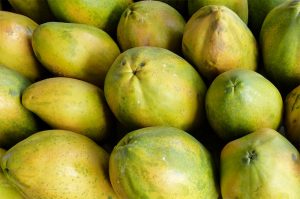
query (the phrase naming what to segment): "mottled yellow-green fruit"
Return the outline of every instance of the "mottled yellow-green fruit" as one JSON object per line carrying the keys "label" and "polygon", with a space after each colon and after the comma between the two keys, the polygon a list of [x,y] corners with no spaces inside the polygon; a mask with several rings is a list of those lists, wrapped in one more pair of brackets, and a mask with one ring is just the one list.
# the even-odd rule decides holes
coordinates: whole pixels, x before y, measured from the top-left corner
{"label": "mottled yellow-green fruit", "polygon": [[283,111],[283,101],[280,93],[276,87],[267,79],[258,73],[250,70],[242,69],[234,69],[223,73],[217,77],[214,80],[208,89],[205,101],[205,105],[207,118],[214,131],[224,140],[231,140],[250,133],[261,128],[268,128],[277,129],[281,122]]}
{"label": "mottled yellow-green fruit", "polygon": [[221,171],[220,176],[222,199],[231,199],[235,198],[246,199],[298,199],[300,194],[300,175],[299,177],[300,162],[299,153],[295,147],[284,137],[273,129],[260,129],[243,137],[228,143],[223,149],[221,153]]}
{"label": "mottled yellow-green fruit", "polygon": [[[163,2],[168,4],[177,10],[184,16],[186,16],[187,12],[187,7],[188,1],[186,0],[156,0],[162,2]],[[139,1],[143,1],[141,0],[136,0],[136,2]],[[147,1],[151,1],[153,0],[149,0]]]}
{"label": "mottled yellow-green fruit", "polygon": [[287,136],[293,143],[300,144],[300,86],[298,86],[292,90],[287,96],[285,100],[285,120],[284,122],[286,129]]}
{"label": "mottled yellow-green fruit", "polygon": [[289,91],[294,88],[300,84],[300,12],[300,0],[293,0],[282,4],[271,10],[265,19],[260,34],[260,42],[264,66],[266,73],[267,77],[277,85],[284,88]]}
{"label": "mottled yellow-green fruit", "polygon": [[144,46],[153,46],[168,49],[174,52],[181,52],[181,44],[185,23],[184,19],[179,12],[167,4],[162,2],[156,1],[141,1],[130,5],[123,13],[119,22],[117,29],[117,37],[120,45],[123,51],[133,47]]}
{"label": "mottled yellow-green fruit", "polygon": [[[11,185],[4,175],[1,168],[0,169],[0,191],[1,199],[23,199],[23,198],[20,192],[18,192],[16,188]],[[4,149],[0,148],[0,164],[2,158],[6,152]]]}
{"label": "mottled yellow-green fruit", "polygon": [[49,22],[41,25],[33,31],[32,42],[33,50],[39,60],[46,68],[57,76],[62,76],[80,79],[94,84],[103,87],[105,77],[109,68],[115,59],[120,53],[119,48],[112,38],[107,33],[100,29],[93,26],[83,24],[56,22]]}
{"label": "mottled yellow-green fruit", "polygon": [[259,35],[261,28],[262,25],[265,18],[270,11],[277,6],[285,2],[290,1],[288,0],[248,0],[248,8],[249,16],[248,21],[249,21],[248,25],[249,27],[252,31],[255,36],[259,36]]}
{"label": "mottled yellow-green fruit", "polygon": [[128,50],[119,55],[109,70],[105,80],[104,91],[107,102],[117,119],[125,126],[132,129],[151,126],[164,125],[176,127],[185,130],[191,130],[199,126],[204,117],[204,98],[206,91],[206,86],[198,73],[189,63],[179,56],[172,52],[166,49],[155,47],[136,47]]}
{"label": "mottled yellow-green fruit", "polygon": [[112,185],[119,198],[126,199],[154,199],[158,198],[169,199],[217,199],[219,195],[213,167],[212,159],[209,153],[204,146],[189,134],[181,130],[170,127],[148,127],[128,133],[114,148],[110,157],[109,164],[109,173]]}
{"label": "mottled yellow-green fruit", "polygon": [[26,16],[27,16],[32,19],[36,22],[38,23],[42,23],[55,20],[54,16],[52,14],[48,5],[47,0],[8,0],[11,5],[17,12]]}
{"label": "mottled yellow-green fruit", "polygon": [[107,152],[90,139],[85,136],[73,132],[62,130],[50,130],[37,133],[20,142],[6,152],[2,160],[1,166],[7,179],[23,193],[26,198],[35,199],[115,199],[116,197],[109,180],[108,173],[108,166],[109,156]]}
{"label": "mottled yellow-green fruit", "polygon": [[38,131],[38,125],[32,113],[23,107],[21,103],[21,95],[25,88],[29,86],[31,83],[29,80],[17,72],[13,70],[6,67],[0,65],[0,128],[0,147],[8,148],[15,144],[21,140]]}
{"label": "mottled yellow-green fruit", "polygon": [[241,18],[243,22],[247,24],[248,20],[248,0],[190,0],[188,2],[188,7],[189,15],[192,16],[196,11],[205,6],[210,5],[216,5],[225,6],[232,10],[233,11]]}
{"label": "mottled yellow-green fruit", "polygon": [[244,22],[235,13],[225,6],[214,6],[212,5],[203,7],[200,9],[190,18],[185,27],[182,44],[182,50],[185,57],[196,66],[200,73],[209,80],[213,80],[218,75],[233,68],[243,68],[252,70],[256,70],[258,59],[258,50],[255,38]]}
{"label": "mottled yellow-green fruit", "polygon": [[19,72],[29,79],[34,81],[41,77],[42,69],[40,65],[36,59],[32,49],[31,42],[32,33],[34,29],[39,25],[27,17],[22,15],[10,12],[4,11],[0,11],[0,64],[6,66],[15,70]]}
{"label": "mottled yellow-green fruit", "polygon": [[23,93],[22,98],[22,102],[25,107],[34,113],[53,128],[56,129],[61,129],[73,131],[87,136],[96,141],[100,141],[108,135],[111,125],[111,116],[104,97],[102,90],[92,84],[80,80],[64,77],[55,77],[42,80],[35,83],[28,87]]}
{"label": "mottled yellow-green fruit", "polygon": [[59,19],[66,22],[71,22],[87,24],[92,25],[105,30],[109,32],[114,32],[117,26],[117,24],[122,13],[133,0],[84,0],[85,1],[79,0],[48,0],[48,3],[53,14]]}

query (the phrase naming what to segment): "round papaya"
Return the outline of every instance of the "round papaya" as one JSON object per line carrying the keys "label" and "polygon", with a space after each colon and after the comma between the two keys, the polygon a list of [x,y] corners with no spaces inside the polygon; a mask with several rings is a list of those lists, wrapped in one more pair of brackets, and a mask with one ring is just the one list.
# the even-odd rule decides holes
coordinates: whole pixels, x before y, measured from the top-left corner
{"label": "round papaya", "polygon": [[119,198],[126,199],[164,198],[165,199],[217,199],[219,194],[215,177],[214,168],[211,156],[204,146],[193,137],[184,131],[171,127],[161,127],[157,126],[144,128],[128,133],[114,148],[111,154],[109,162],[109,174],[112,185]]}

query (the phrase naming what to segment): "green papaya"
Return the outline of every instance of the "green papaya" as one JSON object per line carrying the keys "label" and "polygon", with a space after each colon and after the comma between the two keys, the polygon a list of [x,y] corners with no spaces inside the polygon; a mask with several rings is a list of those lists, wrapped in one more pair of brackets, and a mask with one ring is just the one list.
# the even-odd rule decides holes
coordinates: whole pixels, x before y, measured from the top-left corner
{"label": "green papaya", "polygon": [[220,173],[221,191],[223,199],[231,199],[235,198],[250,199],[295,199],[299,198],[300,192],[300,179],[299,175],[300,163],[299,151],[284,137],[276,131],[271,129],[261,129],[228,143],[223,149],[221,153],[221,168]]}
{"label": "green papaya", "polygon": [[108,172],[108,168],[109,154],[103,149],[90,139],[85,136],[70,131],[60,130],[50,130],[37,133],[20,142],[8,150],[5,154],[2,159],[1,167],[5,175],[9,182],[20,190],[24,195],[26,199],[113,199],[117,199],[109,181]]}
{"label": "green papaya", "polygon": [[38,123],[35,118],[33,114],[24,107],[21,103],[21,94],[31,83],[27,78],[15,71],[9,68],[0,65],[0,129],[0,147],[8,148],[25,138],[34,133],[38,131]]}
{"label": "green papaya", "polygon": [[214,169],[214,165],[210,154],[204,146],[193,137],[184,131],[171,127],[155,126],[157,127],[149,127],[130,132],[122,138],[112,151],[109,162],[109,172],[112,185],[119,198],[126,199],[154,199],[158,198],[169,199],[217,199],[219,195]]}
{"label": "green papaya", "polygon": [[258,37],[264,20],[268,13],[274,8],[284,2],[286,2],[289,0],[248,0],[249,20],[248,26],[256,37]]}
{"label": "green papaya", "polygon": [[266,76],[278,86],[283,89],[289,91],[294,88],[300,84],[300,17],[299,13],[300,7],[300,0],[293,0],[282,4],[273,9],[267,16],[262,26],[260,37],[260,42],[264,66]]}
{"label": "green papaya", "polygon": [[117,26],[117,24],[122,13],[127,7],[129,4],[133,3],[133,0],[103,0],[99,1],[91,0],[83,0],[85,1],[79,0],[47,0],[51,10],[57,19],[67,22],[82,23],[92,25],[109,32],[114,32]]}
{"label": "green papaya", "polygon": [[64,77],[53,77],[55,78],[50,78],[39,81],[31,85],[23,91],[22,102],[25,107],[34,113],[54,129],[60,129],[73,131],[85,135],[98,142],[108,136],[111,126],[111,115],[106,103],[102,90],[92,84],[76,79]]}
{"label": "green papaya", "polygon": [[119,48],[112,38],[107,33],[100,29],[93,26],[83,24],[56,22],[49,22],[41,25],[33,31],[32,40],[32,46],[35,54],[38,59],[43,65],[44,67],[57,76],[62,76],[80,79],[94,84],[103,87],[105,77],[109,68],[115,59],[120,53]]}
{"label": "green papaya", "polygon": [[188,3],[188,11],[190,16],[192,16],[196,11],[205,6],[210,5],[218,5],[225,6],[232,10],[233,11],[247,24],[248,20],[248,0],[189,0]]}
{"label": "green papaya", "polygon": [[123,51],[133,47],[144,46],[154,46],[163,48],[168,49],[174,52],[181,52],[181,43],[185,22],[184,18],[180,14],[179,12],[167,4],[162,2],[156,1],[141,1],[130,5],[124,12],[121,17],[117,29],[117,37],[120,45]]}
{"label": "green papaya", "polygon": [[209,5],[201,8],[189,19],[185,27],[182,43],[182,52],[187,59],[196,66],[199,72],[207,79],[211,81],[219,74],[234,68],[241,68],[253,70],[256,70],[258,59],[258,46],[255,38],[247,26],[238,16],[238,15],[228,8],[224,6]]}
{"label": "green papaya", "polygon": [[32,19],[36,22],[38,23],[42,23],[55,20],[55,19],[48,5],[47,0],[8,0],[10,4],[14,9],[16,11]]}
{"label": "green papaya", "polygon": [[31,43],[32,33],[38,24],[26,16],[10,12],[4,11],[0,11],[0,60],[0,65],[4,65],[17,71],[24,75],[26,77],[33,81],[40,79],[43,73],[43,69],[36,58],[32,49]]}

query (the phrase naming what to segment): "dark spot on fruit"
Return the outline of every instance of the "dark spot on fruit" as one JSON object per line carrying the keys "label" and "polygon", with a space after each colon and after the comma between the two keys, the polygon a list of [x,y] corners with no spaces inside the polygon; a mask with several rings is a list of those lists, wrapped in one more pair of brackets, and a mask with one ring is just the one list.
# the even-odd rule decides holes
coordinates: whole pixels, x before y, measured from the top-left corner
{"label": "dark spot on fruit", "polygon": [[9,173],[10,172],[8,168],[5,168],[4,171],[5,173]]}
{"label": "dark spot on fruit", "polygon": [[253,161],[257,159],[257,154],[255,150],[249,150],[251,151],[247,151],[246,154],[242,159],[243,162],[248,165],[253,162]]}
{"label": "dark spot on fruit", "polygon": [[292,110],[291,108],[292,112],[294,109],[298,109],[299,107],[300,94],[297,94],[296,98],[292,106]]}
{"label": "dark spot on fruit", "polygon": [[295,119],[291,122],[296,123],[298,121]]}
{"label": "dark spot on fruit", "polygon": [[121,65],[124,66],[126,65],[126,60],[122,60]]}
{"label": "dark spot on fruit", "polygon": [[145,62],[141,62],[139,65],[141,67],[143,67],[147,64]]}

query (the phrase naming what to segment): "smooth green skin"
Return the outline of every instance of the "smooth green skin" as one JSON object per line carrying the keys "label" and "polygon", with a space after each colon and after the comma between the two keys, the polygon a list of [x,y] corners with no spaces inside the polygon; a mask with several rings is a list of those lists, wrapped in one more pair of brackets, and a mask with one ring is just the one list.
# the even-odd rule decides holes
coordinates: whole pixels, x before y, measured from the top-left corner
{"label": "smooth green skin", "polygon": [[87,136],[96,141],[100,141],[108,135],[111,127],[111,115],[104,98],[103,91],[94,85],[80,80],[63,77],[55,77],[42,80],[33,84],[24,90],[22,97],[22,102],[25,107],[34,113],[54,129],[60,129],[73,131]]}
{"label": "smooth green skin", "polygon": [[203,145],[190,135],[183,131],[172,127],[149,127],[130,132],[115,146],[110,157],[109,164],[109,172],[112,185],[118,196],[123,199],[151,199],[155,198],[174,199],[218,199],[217,185],[215,179],[212,160],[210,155]]}
{"label": "smooth green skin", "polygon": [[300,146],[300,86],[298,86],[292,90],[286,97],[284,111],[285,109],[284,121],[284,125],[285,123],[287,137],[294,143]]}
{"label": "smooth green skin", "polygon": [[260,41],[264,66],[267,76],[277,85],[283,86],[287,89],[292,89],[300,84],[300,14],[300,0],[295,0],[280,5],[272,10],[267,16],[263,24],[260,36]]}
{"label": "smooth green skin", "polygon": [[277,199],[295,199],[299,198],[300,191],[299,187],[300,183],[299,171],[300,167],[299,153],[295,147],[284,137],[273,129],[261,129],[229,143],[224,147],[221,153],[221,190],[223,199],[241,198],[246,199],[268,199],[272,198]]}
{"label": "smooth green skin", "polygon": [[50,71],[57,76],[62,76],[80,79],[94,84],[98,86],[103,87],[106,74],[109,68],[115,59],[120,53],[119,48],[112,38],[107,33],[100,29],[89,25],[81,24],[57,22],[49,22],[41,25],[35,30],[32,36],[32,44],[34,52],[39,61]]}
{"label": "smooth green skin", "polygon": [[59,19],[66,22],[70,22],[81,23],[95,26],[106,31],[111,32],[115,31],[117,24],[122,13],[127,7],[127,6],[133,2],[132,0],[103,0],[99,1],[91,0],[48,0],[48,3],[53,14]]}
{"label": "smooth green skin", "polygon": [[120,45],[123,51],[133,47],[144,46],[154,46],[163,48],[168,49],[174,52],[181,52],[181,42],[185,25],[185,21],[178,11],[173,8],[167,4],[162,2],[156,1],[141,1],[130,5],[123,13],[118,24],[117,31],[117,37]]}
{"label": "smooth green skin", "polygon": [[52,13],[51,12],[47,2],[47,0],[8,0],[8,1],[10,4],[17,12],[29,17],[30,18],[34,20],[34,21],[38,23],[42,23],[55,20],[55,19]]}
{"label": "smooth green skin", "polygon": [[19,72],[29,79],[34,81],[41,78],[43,72],[42,68],[35,57],[31,46],[31,42],[32,32],[39,25],[26,16],[10,12],[4,11],[0,11],[0,60],[0,65],[4,65],[10,68]]}
{"label": "smooth green skin", "polygon": [[249,27],[252,31],[255,36],[259,36],[260,30],[265,18],[270,11],[277,6],[284,2],[290,1],[288,0],[248,0],[249,23],[248,24]]}
{"label": "smooth green skin", "polygon": [[82,135],[73,132],[61,130],[50,130],[37,133],[20,142],[6,152],[2,160],[1,166],[3,171],[9,182],[15,186],[24,194],[25,198],[32,199],[111,199],[116,198],[115,194],[111,186],[108,175],[108,166],[109,156],[105,150],[100,147],[90,139]]}
{"label": "smooth green skin", "polygon": [[[9,183],[2,171],[2,169],[0,169],[0,189],[1,199],[23,199],[22,195]],[[4,149],[0,148],[0,161],[6,152]]]}
{"label": "smooth green skin", "polygon": [[22,93],[31,83],[27,78],[15,71],[9,68],[2,66],[0,66],[0,122],[0,147],[8,148],[15,144],[21,140],[27,137],[38,130],[38,125],[32,113],[26,109],[22,106],[20,98]]}
{"label": "smooth green skin", "polygon": [[283,108],[283,101],[280,93],[276,87],[268,80],[260,74],[250,70],[240,69],[234,69],[221,74],[214,80],[208,89],[205,101],[205,105],[207,118],[214,131],[224,140],[231,140],[242,136],[261,128],[268,128],[277,129],[279,126],[282,118]]}
{"label": "smooth green skin", "polygon": [[209,80],[211,81],[218,75],[233,68],[243,68],[252,70],[256,70],[258,59],[258,47],[255,38],[247,26],[238,16],[238,15],[228,8],[224,6],[209,5],[201,8],[189,19],[185,27],[182,42],[182,51],[184,55],[189,61],[195,65],[200,73]]}
{"label": "smooth green skin", "polygon": [[210,5],[216,5],[225,6],[234,11],[245,24],[247,24],[248,20],[248,0],[192,0],[188,0],[188,11],[190,16],[192,16],[196,11],[205,6]]}
{"label": "smooth green skin", "polygon": [[200,125],[204,115],[204,98],[206,90],[206,86],[197,72],[191,65],[182,58],[168,50],[155,47],[136,47],[128,50],[121,54],[115,61],[108,72],[105,80],[104,93],[109,106],[116,117],[123,125],[132,129],[137,129],[143,127],[161,125],[166,125],[176,127],[185,130],[190,130]]}

